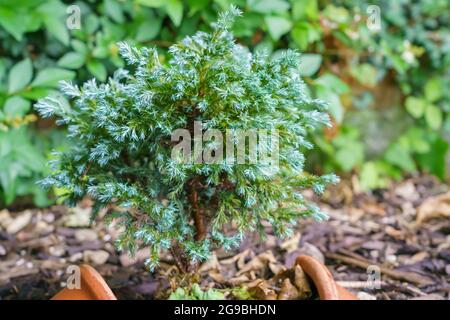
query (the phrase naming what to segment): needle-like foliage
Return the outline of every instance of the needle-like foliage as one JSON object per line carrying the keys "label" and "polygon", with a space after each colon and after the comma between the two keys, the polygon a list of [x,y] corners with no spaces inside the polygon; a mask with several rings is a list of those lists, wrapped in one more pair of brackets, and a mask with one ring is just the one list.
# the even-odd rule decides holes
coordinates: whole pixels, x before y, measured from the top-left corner
{"label": "needle-like foliage", "polygon": [[[207,259],[212,249],[221,246],[227,249],[237,246],[248,231],[258,230],[264,235],[264,221],[270,224],[278,236],[287,237],[292,234],[292,228],[299,218],[310,216],[322,221],[326,216],[313,204],[305,200],[300,191],[311,187],[318,194],[322,193],[326,185],[338,181],[334,175],[315,176],[303,171],[304,158],[302,150],[313,147],[306,139],[307,131],[323,124],[330,125],[323,102],[308,99],[304,92],[304,85],[299,75],[299,54],[291,50],[274,60],[262,53],[251,54],[247,49],[237,44],[229,30],[234,18],[241,14],[235,7],[222,14],[210,33],[199,32],[170,47],[170,61],[162,64],[154,47],[138,49],[121,42],[119,50],[130,66],[130,73],[121,69],[105,84],[97,84],[94,79],[78,87],[69,83],[62,83],[61,90],[71,102],[70,106],[54,96],[39,101],[36,107],[43,117],[56,116],[60,124],[66,125],[72,142],[70,150],[58,155],[53,167],[54,173],[41,182],[45,186],[65,189],[65,200],[71,205],[88,195],[95,201],[94,213],[103,207],[112,205],[122,209],[113,215],[126,227],[117,242],[119,247],[134,252],[139,245],[151,247],[149,266],[153,269],[158,263],[161,250],[171,249],[176,261],[185,266]],[[230,163],[225,160],[214,163],[200,162],[180,162],[172,156],[174,144],[171,140],[172,133],[181,127],[192,131],[194,121],[202,122],[204,130],[214,128],[225,134],[226,130],[264,130],[278,133],[278,166],[262,162]],[[205,142],[202,149],[211,151],[217,148]]]}

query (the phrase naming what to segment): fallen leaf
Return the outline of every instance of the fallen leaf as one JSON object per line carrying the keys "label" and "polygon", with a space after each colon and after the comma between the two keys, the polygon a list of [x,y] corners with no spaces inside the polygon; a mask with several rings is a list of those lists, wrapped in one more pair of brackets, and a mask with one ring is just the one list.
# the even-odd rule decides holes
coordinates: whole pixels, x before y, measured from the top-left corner
{"label": "fallen leaf", "polygon": [[251,293],[253,297],[259,300],[275,300],[277,299],[277,295],[274,289],[270,287],[270,285],[264,280],[260,280],[256,285],[251,287],[247,290]]}
{"label": "fallen leaf", "polygon": [[279,294],[278,295],[278,300],[293,300],[298,299],[299,295],[299,291],[292,285],[291,281],[287,277],[282,283]]}
{"label": "fallen leaf", "polygon": [[403,230],[399,230],[392,227],[388,225],[388,226],[385,227],[385,230],[386,234],[397,240],[404,240],[406,236],[405,232]]}
{"label": "fallen leaf", "polygon": [[413,182],[409,180],[408,180],[404,182],[395,187],[394,191],[396,195],[410,202],[414,202],[420,199],[420,195],[417,191],[415,186]]}
{"label": "fallen leaf", "polygon": [[283,242],[280,246],[282,249],[287,251],[288,253],[293,251],[297,249],[298,248],[301,236],[302,235],[298,232],[297,232],[289,239]]}
{"label": "fallen leaf", "polygon": [[277,261],[272,252],[271,251],[267,251],[260,254],[252,259],[246,264],[242,267],[240,271],[238,271],[236,275],[238,276],[251,271],[258,271],[264,269],[270,263],[276,263]]}
{"label": "fallen leaf", "polygon": [[224,259],[220,261],[221,264],[226,265],[232,264],[238,262],[238,268],[240,263],[243,265],[246,257],[249,256],[251,252],[250,249],[247,249],[242,252],[230,258]]}
{"label": "fallen leaf", "polygon": [[269,268],[274,275],[275,275],[285,270],[286,268],[281,264],[277,262],[278,263],[269,263]]}
{"label": "fallen leaf", "polygon": [[200,273],[212,270],[220,270],[221,268],[220,264],[216,255],[214,251],[206,262],[202,264],[198,271]]}
{"label": "fallen leaf", "polygon": [[416,221],[419,225],[426,221],[435,218],[447,217],[446,218],[450,217],[450,192],[443,194],[429,198],[422,203],[417,210],[417,214]]}
{"label": "fallen leaf", "polygon": [[386,212],[384,206],[378,203],[369,203],[367,202],[363,204],[362,209],[366,212],[370,214],[381,216],[385,216],[386,214]]}
{"label": "fallen leaf", "polygon": [[[227,282],[226,278],[218,271],[216,270],[211,270],[208,274],[214,281],[220,284],[223,284]],[[247,278],[246,280],[248,280]]]}
{"label": "fallen leaf", "polygon": [[249,277],[245,275],[239,275],[241,276],[234,277],[228,280],[229,283],[233,286],[242,285],[240,284],[246,283],[250,281]]}
{"label": "fallen leaf", "polygon": [[295,268],[295,278],[294,283],[296,287],[298,290],[298,294],[300,299],[305,299],[311,297],[312,293],[312,288],[311,290],[310,284],[307,277],[302,268],[298,265],[296,265]]}

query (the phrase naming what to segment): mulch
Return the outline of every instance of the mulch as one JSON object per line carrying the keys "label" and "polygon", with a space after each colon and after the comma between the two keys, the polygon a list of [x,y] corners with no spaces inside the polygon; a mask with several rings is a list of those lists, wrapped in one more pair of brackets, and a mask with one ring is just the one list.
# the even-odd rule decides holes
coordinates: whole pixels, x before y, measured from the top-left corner
{"label": "mulch", "polygon": [[[428,176],[410,178],[395,184],[388,189],[378,190],[368,193],[361,192],[355,179],[348,179],[326,193],[318,203],[330,216],[329,220],[321,223],[308,220],[301,221],[291,239],[280,240],[273,236],[268,226],[267,237],[264,241],[255,234],[249,235],[238,250],[233,252],[215,251],[210,260],[201,265],[198,280],[203,288],[212,287],[227,291],[228,297],[233,297],[232,288],[250,288],[291,267],[298,254],[307,254],[325,262],[341,285],[358,295],[359,299],[431,299],[435,300],[450,299],[450,194],[449,187]],[[149,249],[139,250],[134,258],[116,250],[113,243],[119,232],[114,224],[108,226],[98,220],[93,227],[89,227],[90,201],[86,200],[74,209],[59,206],[43,209],[30,209],[17,212],[0,209],[0,299],[49,299],[65,285],[67,267],[72,264],[89,263],[101,273],[119,299],[164,299],[181,282],[172,258],[169,254],[163,256],[160,268],[152,273],[145,269],[144,264]],[[379,280],[374,287],[372,279]]]}

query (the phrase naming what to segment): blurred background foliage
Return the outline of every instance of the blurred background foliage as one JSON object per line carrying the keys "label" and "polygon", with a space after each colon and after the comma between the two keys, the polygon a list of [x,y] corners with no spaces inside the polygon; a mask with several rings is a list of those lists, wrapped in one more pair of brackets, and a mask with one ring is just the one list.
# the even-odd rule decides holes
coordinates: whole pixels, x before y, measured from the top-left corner
{"label": "blurred background foliage", "polygon": [[[311,95],[328,101],[335,127],[315,134],[313,138],[318,145],[309,155],[309,166],[320,172],[336,171],[344,176],[357,175],[361,191],[386,187],[392,179],[400,179],[406,175],[425,172],[446,180],[447,157],[450,132],[450,25],[450,2],[446,0],[382,0],[378,1],[338,0],[334,1],[308,0],[103,0],[93,1],[29,0],[0,0],[0,206],[29,205],[46,206],[52,201],[34,182],[47,172],[46,161],[51,158],[51,150],[64,148],[64,134],[53,122],[37,118],[32,106],[37,99],[56,92],[58,80],[72,80],[78,83],[94,77],[103,82],[117,68],[125,65],[118,55],[117,42],[123,40],[138,46],[157,46],[163,61],[167,50],[172,43],[199,30],[207,30],[219,12],[234,4],[244,10],[244,17],[237,22],[234,31],[238,41],[254,50],[267,50],[275,56],[290,47],[303,52],[301,70]],[[69,30],[65,24],[72,14],[70,5],[77,5],[81,10],[81,29]],[[378,12],[381,28],[376,28]]]}

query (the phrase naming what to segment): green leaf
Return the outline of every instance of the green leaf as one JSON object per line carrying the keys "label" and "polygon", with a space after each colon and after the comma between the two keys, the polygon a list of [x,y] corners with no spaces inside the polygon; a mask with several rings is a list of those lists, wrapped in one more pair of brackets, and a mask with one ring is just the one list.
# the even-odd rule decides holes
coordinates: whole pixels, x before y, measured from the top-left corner
{"label": "green leaf", "polygon": [[300,64],[300,69],[299,71],[300,75],[309,77],[315,74],[320,68],[322,61],[322,56],[319,54],[303,54],[301,55]]}
{"label": "green leaf", "polygon": [[210,288],[204,294],[202,298],[204,299],[202,300],[225,300],[225,298],[224,294],[216,289]]}
{"label": "green leaf", "polygon": [[417,153],[426,153],[430,151],[430,145],[427,139],[426,140],[427,134],[427,132],[421,128],[413,127],[409,129],[405,135],[407,137],[409,145],[412,150],[413,151]]}
{"label": "green leaf", "polygon": [[18,96],[15,96],[11,97],[5,102],[4,109],[3,109],[6,115],[13,118],[19,116],[19,117],[23,117],[30,109],[31,105],[30,101]]}
{"label": "green leaf", "polygon": [[281,36],[289,32],[292,27],[292,22],[288,19],[283,17],[275,16],[269,16],[264,18],[267,25],[270,34],[274,40],[278,40]]}
{"label": "green leaf", "polygon": [[420,166],[425,169],[432,174],[436,175],[438,177],[442,180],[444,180],[446,176],[447,167],[446,160],[446,156],[448,149],[448,142],[441,138],[442,137],[436,136],[430,143],[431,145],[430,152],[425,154],[421,154],[417,156],[418,160]]}
{"label": "green leaf", "polygon": [[68,52],[62,57],[57,62],[58,66],[65,68],[73,69],[77,69],[83,66],[83,65],[85,61],[85,57],[83,54],[76,52]]}
{"label": "green leaf", "polygon": [[107,15],[109,15],[114,21],[119,23],[123,23],[125,20],[120,3],[116,0],[104,0],[105,11]]}
{"label": "green leaf", "polygon": [[200,11],[205,9],[208,5],[210,1],[208,0],[188,0],[188,7],[190,8],[189,12],[189,16],[191,16]]}
{"label": "green leaf", "polygon": [[107,71],[105,66],[98,60],[90,60],[87,64],[87,68],[91,74],[97,78],[101,81],[105,81],[107,76]]}
{"label": "green leaf", "polygon": [[30,86],[37,87],[57,87],[59,81],[64,80],[72,80],[75,76],[75,72],[64,69],[58,68],[47,68],[49,69],[44,69],[39,72],[34,80]]}
{"label": "green leaf", "polygon": [[304,20],[308,19],[315,20],[318,18],[318,7],[317,0],[295,0],[293,3],[292,12],[293,18],[296,20]]}
{"label": "green leaf", "polygon": [[350,17],[349,12],[346,8],[342,7],[338,7],[331,4],[329,4],[325,9],[323,12],[324,16],[325,16],[331,20],[336,22],[340,24],[344,24],[349,21]]}
{"label": "green leaf", "polygon": [[425,86],[424,91],[426,97],[429,102],[435,102],[443,97],[443,87],[440,79],[438,78],[433,78],[429,80],[428,80]]}
{"label": "green leaf", "polygon": [[69,45],[69,40],[70,38],[67,26],[66,26],[64,18],[61,17],[59,18],[48,16],[47,16],[44,22],[46,27],[46,30],[58,40],[65,45]]}
{"label": "green leaf", "polygon": [[144,21],[143,22],[139,27],[137,31],[136,38],[136,40],[142,42],[154,39],[159,33],[161,28],[162,22],[162,20],[158,18],[155,17]]}
{"label": "green leaf", "polygon": [[397,166],[402,169],[406,172],[412,172],[416,171],[416,166],[409,150],[408,147],[401,143],[397,142],[389,147],[384,156],[386,161],[392,164]]}
{"label": "green leaf", "polygon": [[362,145],[358,144],[351,145],[351,143],[348,147],[338,150],[335,155],[335,159],[344,172],[348,172],[356,167],[357,165],[361,164],[364,158],[364,149]]}
{"label": "green leaf", "polygon": [[167,0],[165,5],[167,13],[174,24],[175,26],[179,26],[181,23],[183,16],[183,2],[180,0]]}
{"label": "green leaf", "polygon": [[367,191],[377,188],[381,188],[386,187],[388,183],[387,179],[382,177],[382,173],[380,169],[378,164],[374,162],[366,162],[362,167],[359,177],[360,183],[362,190]]}
{"label": "green leaf", "polygon": [[86,55],[88,51],[86,44],[79,40],[76,39],[71,42],[71,44],[72,46],[75,51],[84,55]]}
{"label": "green leaf", "polygon": [[154,8],[158,8],[163,6],[165,2],[165,0],[136,0],[136,3],[142,5]]}
{"label": "green leaf", "polygon": [[265,14],[270,13],[282,13],[287,12],[290,6],[288,2],[287,1],[277,0],[248,0],[248,7],[253,11]]}
{"label": "green leaf", "polygon": [[22,36],[25,31],[25,25],[22,19],[18,19],[17,16],[14,11],[7,8],[0,7],[0,26],[1,26],[8,32],[18,41],[22,40]]}
{"label": "green leaf", "polygon": [[330,73],[326,73],[317,79],[315,82],[318,85],[320,85],[326,88],[330,91],[332,91],[338,94],[341,94],[348,93],[350,90],[349,86],[346,83],[336,76]]}
{"label": "green leaf", "polygon": [[350,70],[351,75],[361,83],[361,84],[366,85],[372,87],[376,85],[377,81],[377,70],[371,65],[367,63],[362,63],[364,64],[358,64],[352,67]]}
{"label": "green leaf", "polygon": [[423,116],[427,103],[426,101],[420,98],[410,96],[406,99],[405,104],[406,110],[415,118],[419,118]]}
{"label": "green leaf", "polygon": [[8,88],[8,92],[11,93],[17,92],[23,89],[31,81],[33,74],[33,69],[31,61],[29,59],[25,59],[18,63],[12,67],[9,73]]}
{"label": "green leaf", "polygon": [[52,89],[48,88],[38,87],[34,87],[36,88],[31,88],[30,90],[22,91],[20,94],[20,96],[30,100],[37,100],[46,96],[50,93]]}
{"label": "green leaf", "polygon": [[425,114],[425,118],[427,123],[429,127],[435,130],[437,130],[441,128],[443,118],[442,111],[436,106],[431,104],[426,107]]}
{"label": "green leaf", "polygon": [[[176,292],[172,292],[169,297],[168,300],[187,300],[190,298],[185,292],[183,288],[178,288],[174,291]],[[192,299],[191,297],[190,301]]]}

